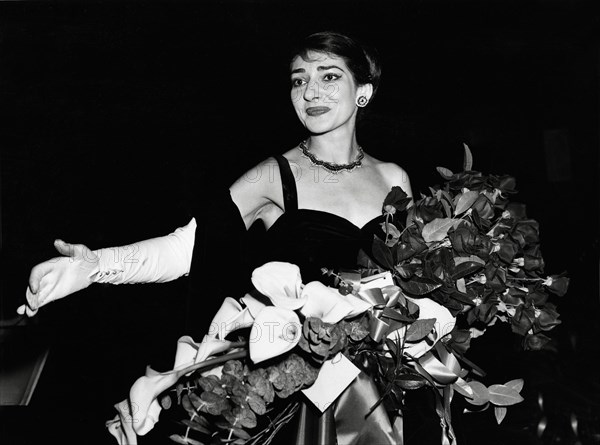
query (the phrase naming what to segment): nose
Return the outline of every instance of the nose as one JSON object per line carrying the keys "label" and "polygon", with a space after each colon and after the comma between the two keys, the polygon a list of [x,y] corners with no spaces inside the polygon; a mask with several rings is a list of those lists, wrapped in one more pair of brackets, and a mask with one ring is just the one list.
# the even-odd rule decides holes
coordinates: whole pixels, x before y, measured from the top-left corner
{"label": "nose", "polygon": [[319,84],[315,81],[311,82],[313,83],[308,84],[304,92],[304,97],[305,101],[310,102],[315,102],[319,100],[319,90],[320,92]]}

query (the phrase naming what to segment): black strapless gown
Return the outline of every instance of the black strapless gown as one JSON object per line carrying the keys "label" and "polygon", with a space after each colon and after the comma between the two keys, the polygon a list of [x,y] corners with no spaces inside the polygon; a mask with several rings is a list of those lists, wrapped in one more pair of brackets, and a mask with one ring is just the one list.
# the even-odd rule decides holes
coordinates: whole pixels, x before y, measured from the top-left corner
{"label": "black strapless gown", "polygon": [[304,283],[317,280],[328,281],[321,272],[322,268],[338,270],[342,268],[349,269],[356,268],[358,255],[360,248],[369,253],[374,234],[381,231],[380,225],[384,219],[383,215],[374,218],[362,227],[357,226],[345,218],[329,212],[309,209],[299,209],[295,181],[288,162],[283,156],[276,156],[279,166],[282,181],[285,211],[262,237],[257,237],[262,247],[256,256],[257,265],[270,261],[284,261],[299,265]]}

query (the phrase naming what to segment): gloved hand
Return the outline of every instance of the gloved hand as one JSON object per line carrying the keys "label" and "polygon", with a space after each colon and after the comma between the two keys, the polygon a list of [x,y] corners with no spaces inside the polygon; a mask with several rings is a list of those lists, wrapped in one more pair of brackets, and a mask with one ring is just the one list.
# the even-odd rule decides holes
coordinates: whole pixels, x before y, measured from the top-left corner
{"label": "gloved hand", "polygon": [[18,313],[33,316],[41,306],[86,288],[93,282],[114,284],[155,283],[172,281],[190,272],[197,223],[193,217],[188,224],[177,229],[169,235],[141,241],[126,246],[106,248],[93,251],[81,244],[70,244],[58,239],[54,244],[56,248],[63,256],[46,261],[35,266],[30,273],[29,286],[26,291],[27,304],[16,309]]}
{"label": "gloved hand", "polygon": [[31,269],[29,280],[29,285],[26,291],[27,304],[21,306],[16,310],[20,314],[26,314],[31,317],[36,314],[38,309],[44,305],[86,288],[93,282],[92,277],[99,272],[99,258],[94,251],[81,244],[70,244],[60,240],[56,240],[53,245],[62,256],[54,258],[38,264]]}

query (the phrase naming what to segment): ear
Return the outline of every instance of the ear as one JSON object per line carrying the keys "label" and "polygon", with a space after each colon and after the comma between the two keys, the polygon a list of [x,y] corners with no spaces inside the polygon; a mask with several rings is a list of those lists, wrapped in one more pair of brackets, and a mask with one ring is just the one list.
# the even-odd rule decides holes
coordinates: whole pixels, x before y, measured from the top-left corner
{"label": "ear", "polygon": [[370,101],[373,94],[373,86],[370,82],[366,84],[361,85],[357,88],[356,99],[361,96],[364,96]]}

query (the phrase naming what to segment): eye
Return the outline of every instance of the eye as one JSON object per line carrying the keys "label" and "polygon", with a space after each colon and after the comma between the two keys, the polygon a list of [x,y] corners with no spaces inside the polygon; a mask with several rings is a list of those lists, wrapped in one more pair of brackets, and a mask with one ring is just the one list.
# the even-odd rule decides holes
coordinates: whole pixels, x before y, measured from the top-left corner
{"label": "eye", "polygon": [[337,80],[342,76],[334,73],[328,73],[323,76],[323,80],[327,82],[329,82]]}
{"label": "eye", "polygon": [[298,87],[306,83],[304,79],[300,78],[296,78],[291,80],[292,87]]}

